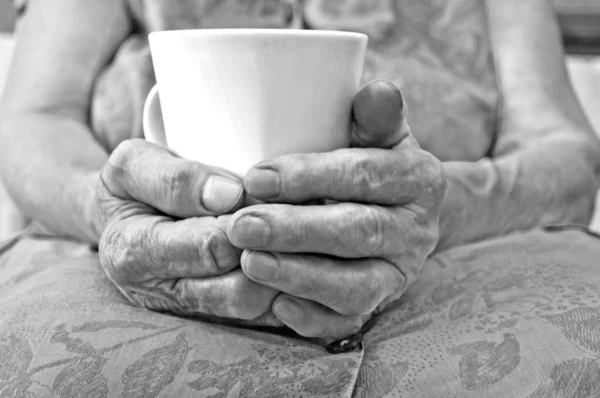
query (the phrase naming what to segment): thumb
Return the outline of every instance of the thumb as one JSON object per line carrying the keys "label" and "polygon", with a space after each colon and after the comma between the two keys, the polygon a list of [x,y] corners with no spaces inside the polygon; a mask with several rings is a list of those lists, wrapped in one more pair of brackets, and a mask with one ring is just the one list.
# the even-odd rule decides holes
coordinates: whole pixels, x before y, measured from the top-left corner
{"label": "thumb", "polygon": [[354,126],[351,136],[351,144],[356,147],[385,148],[392,148],[410,135],[410,129],[406,122],[407,107],[404,99],[398,87],[392,82],[385,80],[376,80],[367,84],[359,91],[354,100],[352,112]]}

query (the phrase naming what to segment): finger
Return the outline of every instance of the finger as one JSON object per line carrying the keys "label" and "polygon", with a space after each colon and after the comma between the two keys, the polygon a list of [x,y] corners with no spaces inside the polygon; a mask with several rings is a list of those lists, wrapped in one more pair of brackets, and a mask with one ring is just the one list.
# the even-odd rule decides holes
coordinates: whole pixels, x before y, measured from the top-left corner
{"label": "finger", "polygon": [[273,301],[280,292],[266,286],[258,284],[252,281],[238,269],[223,275],[210,278],[188,279],[179,280],[174,289],[174,295],[184,297],[187,305],[186,312],[212,315],[225,318],[246,319],[246,320],[258,318],[269,311]]}
{"label": "finger", "polygon": [[108,190],[114,195],[123,199],[141,202],[172,216],[184,218],[226,213],[241,207],[244,200],[243,188],[239,180],[225,171],[173,156],[168,150],[140,139],[123,141],[112,154],[103,170],[102,179]]}
{"label": "finger", "polygon": [[412,202],[424,195],[438,192],[443,185],[442,166],[440,161],[428,152],[412,148],[406,150],[394,151],[379,149],[343,149],[328,153],[300,154],[286,155],[259,163],[250,170],[244,178],[244,186],[249,195],[262,200],[272,202],[301,203],[308,200],[324,198],[336,200],[387,205],[394,205]]}
{"label": "finger", "polygon": [[392,263],[379,259],[343,260],[337,258],[313,255],[299,255],[250,251],[245,251],[242,256],[242,269],[249,278],[257,282],[294,296],[315,301],[343,315],[364,315],[372,313],[380,304],[404,287],[406,278]]}
{"label": "finger", "polygon": [[344,258],[382,257],[402,254],[435,244],[437,229],[437,218],[425,214],[428,210],[416,208],[409,210],[404,208],[392,209],[370,205],[361,205],[350,203],[341,203],[322,206],[298,206],[271,204],[267,205],[259,205],[243,209],[234,214],[227,227],[227,235],[231,243],[238,248],[264,251],[290,253],[319,253],[332,255]]}
{"label": "finger", "polygon": [[354,126],[351,137],[351,144],[360,147],[391,148],[410,135],[410,130],[406,120],[407,110],[406,103],[398,87],[391,82],[383,80],[375,80],[364,86],[357,94],[354,101],[352,111]]}
{"label": "finger", "polygon": [[158,280],[182,278],[198,278],[223,274],[238,266],[241,252],[229,242],[224,229],[225,223],[213,217],[193,218],[178,221],[174,221],[168,217],[143,215],[131,217],[125,221],[111,224],[104,233],[100,245],[101,260],[110,278],[117,284],[136,283],[152,283]]}
{"label": "finger", "polygon": [[284,294],[282,294],[275,299],[273,306],[273,311],[276,317],[282,321],[285,325],[292,329],[301,336],[308,337],[339,339],[357,333],[369,316],[361,315],[348,316],[339,314],[315,302],[294,297]]}
{"label": "finger", "polygon": [[273,300],[280,293],[272,288],[255,283],[249,279],[238,269],[223,275],[207,278],[183,278],[175,280],[165,281],[155,285],[138,286],[133,302],[153,310],[174,312],[185,315],[197,315],[246,320],[256,319],[265,315],[270,311]]}

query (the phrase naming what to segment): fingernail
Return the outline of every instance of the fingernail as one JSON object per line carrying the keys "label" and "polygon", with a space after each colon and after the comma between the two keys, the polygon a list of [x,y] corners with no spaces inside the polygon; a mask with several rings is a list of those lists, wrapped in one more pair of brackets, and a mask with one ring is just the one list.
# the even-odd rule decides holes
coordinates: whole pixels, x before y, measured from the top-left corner
{"label": "fingernail", "polygon": [[302,310],[298,304],[291,299],[286,298],[278,301],[274,304],[273,309],[274,315],[283,320],[294,321],[301,319],[303,315]]}
{"label": "fingernail", "polygon": [[220,213],[231,210],[238,202],[243,192],[243,187],[239,182],[222,176],[214,175],[209,178],[204,187],[201,200],[203,207],[211,212]]}
{"label": "fingernail", "polygon": [[244,215],[235,222],[232,229],[232,233],[230,238],[233,244],[242,248],[262,248],[268,244],[271,238],[271,229],[268,223],[258,217],[251,215]]}
{"label": "fingernail", "polygon": [[243,267],[244,272],[250,276],[258,280],[272,282],[277,280],[279,276],[279,262],[276,257],[271,254],[262,252],[253,252],[245,256]]}
{"label": "fingernail", "polygon": [[278,172],[270,169],[253,168],[244,176],[244,186],[248,193],[255,198],[264,199],[274,198],[280,195],[280,176]]}
{"label": "fingernail", "polygon": [[[352,111],[354,122],[354,127],[352,138],[359,146],[368,147],[387,147],[391,137],[395,139],[397,130],[400,128],[406,114],[406,106],[399,88],[392,82],[382,80],[378,80],[370,83],[358,92],[354,101]],[[399,141],[396,139],[390,141]]]}

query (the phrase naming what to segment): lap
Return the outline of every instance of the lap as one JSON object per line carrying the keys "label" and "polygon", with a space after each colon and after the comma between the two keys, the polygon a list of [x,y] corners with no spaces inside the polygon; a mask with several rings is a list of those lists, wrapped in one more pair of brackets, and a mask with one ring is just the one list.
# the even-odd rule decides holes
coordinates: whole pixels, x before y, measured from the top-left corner
{"label": "lap", "polygon": [[215,397],[238,396],[272,397],[325,395],[350,397],[357,374],[362,352],[331,356],[322,348],[299,339],[265,332],[219,325],[152,312],[129,305],[105,277],[99,265],[97,254],[82,245],[59,240],[24,238],[0,256],[0,359],[0,397],[25,396],[94,397],[211,396]]}
{"label": "lap", "polygon": [[421,277],[400,301],[380,315],[366,337],[366,352],[357,383],[357,396],[374,397],[384,396],[459,397],[586,397],[600,392],[600,241],[597,237],[576,228],[551,228],[501,238],[453,249],[431,258],[424,267]]}
{"label": "lap", "polygon": [[10,249],[0,253],[0,358],[0,396],[22,396],[27,391],[37,396],[199,396],[350,396],[355,385],[355,396],[519,396],[586,396],[600,388],[595,376],[600,372],[600,239],[576,230],[545,231],[539,230],[449,250],[428,260],[418,281],[403,298],[377,317],[365,338],[365,352],[329,355],[320,347],[292,337],[208,323],[151,312],[129,305],[106,279],[98,263],[97,254],[79,244],[44,238],[22,238]]}

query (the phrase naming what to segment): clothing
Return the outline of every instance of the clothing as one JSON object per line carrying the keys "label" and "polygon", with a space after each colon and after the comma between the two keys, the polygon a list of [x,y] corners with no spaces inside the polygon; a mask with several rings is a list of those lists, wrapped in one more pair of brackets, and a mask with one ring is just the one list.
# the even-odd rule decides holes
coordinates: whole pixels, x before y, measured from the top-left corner
{"label": "clothing", "polygon": [[[210,396],[219,397],[346,396],[369,397],[398,396],[449,397],[454,396],[581,397],[600,392],[600,328],[599,281],[600,240],[585,230],[574,227],[556,227],[514,234],[447,250],[428,259],[418,280],[401,299],[376,317],[366,334],[363,350],[334,355],[284,330],[256,330],[226,326],[149,311],[130,305],[106,277],[95,252],[86,246],[28,231],[0,248],[0,396],[24,396],[28,392],[38,396]],[[97,80],[91,102],[91,124],[98,140],[110,150],[123,139],[141,135],[141,111],[144,98],[154,81],[146,37],[148,31],[181,28],[247,27],[343,29],[367,32],[370,42],[363,81],[381,77],[398,83],[407,100],[412,131],[422,146],[443,160],[477,161],[489,153],[495,141],[499,97],[483,2],[475,0],[428,1],[396,0],[374,2],[325,0],[288,1],[180,0],[176,1],[130,0],[129,5],[136,28]]]}
{"label": "clothing", "polygon": [[255,1],[227,0],[180,0],[176,1],[128,0],[138,30],[122,45],[114,61],[98,79],[92,101],[92,127],[98,138],[108,149],[114,149],[122,139],[143,136],[141,126],[141,112],[147,93],[155,82],[146,36],[148,32],[173,29],[249,27],[258,28],[290,28],[339,29],[364,32],[369,36],[368,50],[364,68],[363,83],[375,79],[388,79],[400,87],[408,105],[408,121],[420,145],[443,161],[477,161],[489,153],[494,140],[499,96],[483,2],[479,0],[453,0],[442,2],[416,2],[411,0],[366,2],[315,0],[300,1],[270,0]]}
{"label": "clothing", "polygon": [[27,391],[38,397],[198,397],[321,397],[424,397],[586,397],[600,394],[600,238],[575,228],[555,228],[518,234],[460,247],[438,254],[427,261],[419,279],[400,301],[382,313],[365,335],[364,350],[334,355],[328,354],[325,349],[294,336],[220,325],[153,312],[130,305],[104,275],[96,253],[83,245],[33,234],[25,235],[0,251],[0,397],[23,397]]}

